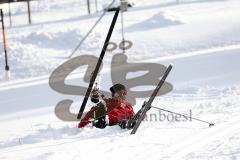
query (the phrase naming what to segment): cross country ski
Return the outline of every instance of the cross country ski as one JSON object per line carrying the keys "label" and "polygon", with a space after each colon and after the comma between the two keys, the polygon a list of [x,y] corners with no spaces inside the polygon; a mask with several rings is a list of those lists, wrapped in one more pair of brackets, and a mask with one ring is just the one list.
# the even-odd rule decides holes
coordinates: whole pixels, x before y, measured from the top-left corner
{"label": "cross country ski", "polygon": [[137,131],[143,119],[144,119],[147,112],[151,107],[151,105],[155,98],[157,94],[163,85],[166,79],[172,68],[172,65],[170,64],[164,74],[162,78],[159,82],[151,96],[148,101],[149,102],[144,102],[143,107],[144,105],[143,110],[141,114],[137,120],[135,125],[134,126],[132,131],[131,134],[135,134]]}
{"label": "cross country ski", "polygon": [[83,101],[78,114],[77,119],[81,119],[82,115],[88,100],[90,94],[98,73],[102,63],[102,61],[104,57],[107,47],[113,31],[115,25],[118,17],[119,11],[119,9],[117,9],[115,13],[108,33],[105,41],[99,58],[95,69],[91,77],[89,85]]}

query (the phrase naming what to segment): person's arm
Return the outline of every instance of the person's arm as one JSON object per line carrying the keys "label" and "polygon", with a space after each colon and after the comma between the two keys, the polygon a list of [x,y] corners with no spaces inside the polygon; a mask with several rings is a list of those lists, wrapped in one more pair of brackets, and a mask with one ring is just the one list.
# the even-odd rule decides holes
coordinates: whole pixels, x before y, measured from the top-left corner
{"label": "person's arm", "polygon": [[94,114],[93,109],[92,107],[91,110],[87,112],[87,113],[80,121],[78,125],[78,128],[82,128],[86,126],[88,124],[92,122],[89,120],[93,118],[93,112]]}

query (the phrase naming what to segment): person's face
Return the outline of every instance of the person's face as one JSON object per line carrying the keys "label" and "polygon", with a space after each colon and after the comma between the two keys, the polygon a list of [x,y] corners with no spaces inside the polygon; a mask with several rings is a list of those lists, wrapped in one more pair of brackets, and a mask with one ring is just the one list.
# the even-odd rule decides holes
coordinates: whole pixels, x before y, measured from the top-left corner
{"label": "person's face", "polygon": [[116,98],[119,98],[123,100],[126,100],[127,92],[126,90],[120,90],[118,91],[114,94],[115,99]]}

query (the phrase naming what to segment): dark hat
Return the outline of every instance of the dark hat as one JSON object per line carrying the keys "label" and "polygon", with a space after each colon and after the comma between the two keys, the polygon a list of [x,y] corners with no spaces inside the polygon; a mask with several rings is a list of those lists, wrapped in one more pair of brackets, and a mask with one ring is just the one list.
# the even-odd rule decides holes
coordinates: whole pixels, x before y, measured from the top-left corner
{"label": "dark hat", "polygon": [[124,85],[120,84],[116,84],[111,87],[110,88],[111,93],[114,94],[118,91],[121,90],[126,90],[126,87]]}

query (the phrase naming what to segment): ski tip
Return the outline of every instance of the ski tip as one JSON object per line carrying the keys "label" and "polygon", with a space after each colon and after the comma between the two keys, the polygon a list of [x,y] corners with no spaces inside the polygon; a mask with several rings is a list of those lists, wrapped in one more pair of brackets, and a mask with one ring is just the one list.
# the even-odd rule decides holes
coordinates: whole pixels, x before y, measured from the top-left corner
{"label": "ski tip", "polygon": [[169,63],[171,64],[169,65],[173,67],[175,65],[173,63]]}

